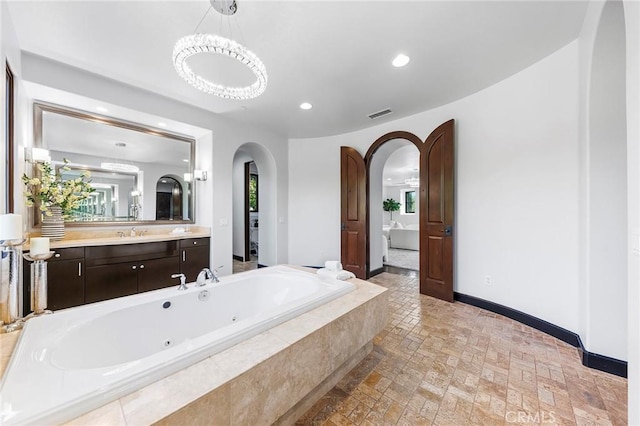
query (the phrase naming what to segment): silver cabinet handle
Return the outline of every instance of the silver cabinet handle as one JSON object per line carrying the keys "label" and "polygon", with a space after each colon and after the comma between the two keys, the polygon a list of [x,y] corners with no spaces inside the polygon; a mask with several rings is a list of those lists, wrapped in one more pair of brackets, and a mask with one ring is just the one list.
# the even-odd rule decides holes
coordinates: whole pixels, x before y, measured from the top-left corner
{"label": "silver cabinet handle", "polygon": [[182,255],[182,261],[185,262],[186,262],[186,250],[183,250]]}
{"label": "silver cabinet handle", "polygon": [[133,265],[132,268],[134,270],[138,267],[135,265]]}
{"label": "silver cabinet handle", "polygon": [[78,276],[81,277],[82,275],[82,262],[78,262]]}
{"label": "silver cabinet handle", "polygon": [[144,269],[145,266],[144,265],[140,265],[140,269]]}
{"label": "silver cabinet handle", "polygon": [[54,256],[54,257],[58,258],[62,255],[60,253],[56,253]]}
{"label": "silver cabinet handle", "polygon": [[197,245],[197,242],[195,241],[194,240],[193,245]]}

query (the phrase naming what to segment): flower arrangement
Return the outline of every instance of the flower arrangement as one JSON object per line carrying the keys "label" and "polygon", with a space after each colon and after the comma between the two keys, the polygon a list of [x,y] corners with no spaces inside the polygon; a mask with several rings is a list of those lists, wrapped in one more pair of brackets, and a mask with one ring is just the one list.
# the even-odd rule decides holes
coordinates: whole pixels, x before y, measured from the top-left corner
{"label": "flower arrangement", "polygon": [[49,208],[59,206],[64,217],[68,217],[72,212],[80,206],[81,201],[89,197],[91,193],[95,191],[90,184],[91,180],[84,180],[90,177],[90,171],[83,171],[81,175],[74,179],[63,179],[62,172],[71,170],[67,165],[69,162],[65,157],[64,162],[64,166],[54,173],[52,173],[52,167],[50,163],[38,163],[37,167],[40,172],[41,178],[36,177],[30,178],[25,174],[21,177],[26,188],[24,193],[27,206],[33,206],[38,200],[41,212],[47,216],[53,216]]}

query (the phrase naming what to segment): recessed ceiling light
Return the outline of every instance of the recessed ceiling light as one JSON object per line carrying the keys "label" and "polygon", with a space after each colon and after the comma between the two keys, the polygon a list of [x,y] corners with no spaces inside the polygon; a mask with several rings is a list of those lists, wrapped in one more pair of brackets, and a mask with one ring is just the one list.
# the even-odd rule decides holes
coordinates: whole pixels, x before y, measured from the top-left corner
{"label": "recessed ceiling light", "polygon": [[403,67],[409,63],[410,61],[410,57],[406,55],[402,54],[399,54],[393,59],[392,64],[395,67]]}
{"label": "recessed ceiling light", "polygon": [[104,113],[108,112],[108,109],[104,107],[100,106],[96,107],[96,109],[99,113],[100,112]]}
{"label": "recessed ceiling light", "polygon": [[181,161],[185,162],[189,162],[189,159],[184,159]]}
{"label": "recessed ceiling light", "polygon": [[307,102],[302,102],[304,103],[300,104],[300,108],[304,110],[310,110],[312,108],[312,104],[311,104]]}
{"label": "recessed ceiling light", "polygon": [[388,178],[385,180],[390,181],[392,180],[392,178]]}
{"label": "recessed ceiling light", "polygon": [[168,125],[164,122],[158,122],[158,124],[157,122],[158,126],[162,127],[166,127]]}

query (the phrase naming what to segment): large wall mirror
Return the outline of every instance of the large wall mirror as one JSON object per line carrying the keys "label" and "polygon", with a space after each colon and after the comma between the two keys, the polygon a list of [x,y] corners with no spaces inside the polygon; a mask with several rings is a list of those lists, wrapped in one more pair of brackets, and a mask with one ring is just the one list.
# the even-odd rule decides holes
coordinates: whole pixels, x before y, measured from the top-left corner
{"label": "large wall mirror", "polygon": [[[195,140],[190,137],[113,118],[47,103],[34,102],[34,147],[48,149],[52,166],[60,172],[66,158],[70,169],[63,172],[63,176],[73,180],[86,170],[91,171],[91,184],[95,191],[72,216],[66,219],[67,224],[74,225],[137,223],[194,223],[195,190],[192,180],[195,157]],[[34,224],[39,224],[40,213],[36,210]]]}

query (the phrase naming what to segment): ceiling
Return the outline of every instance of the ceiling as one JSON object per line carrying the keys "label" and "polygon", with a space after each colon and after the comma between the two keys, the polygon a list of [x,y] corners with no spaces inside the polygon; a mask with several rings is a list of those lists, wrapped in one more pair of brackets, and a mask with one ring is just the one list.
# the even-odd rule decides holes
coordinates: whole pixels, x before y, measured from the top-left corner
{"label": "ceiling", "polygon": [[406,143],[402,146],[395,149],[388,157],[384,165],[383,172],[383,186],[406,186],[405,179],[419,177],[419,152],[415,145],[405,140]]}
{"label": "ceiling", "polygon": [[[199,32],[212,32],[236,39],[258,55],[266,65],[269,79],[265,93],[256,99],[239,101],[222,99],[200,92],[183,81],[174,70],[171,57],[173,47],[178,38],[192,33],[210,6],[208,1],[6,1],[22,49],[190,104],[243,122],[261,124],[291,139],[341,134],[416,113],[445,104],[483,89],[523,69],[578,37],[586,9],[586,1],[341,1],[274,1],[239,0],[239,12],[228,21],[212,9],[199,26]],[[210,54],[191,58],[193,69],[206,78],[226,84],[251,84],[251,75],[230,59]],[[412,61],[404,68],[392,68],[391,61],[400,51],[410,56]],[[372,121],[367,115],[388,108],[394,113]],[[313,104],[311,111],[300,110],[299,104],[306,101]]]}

